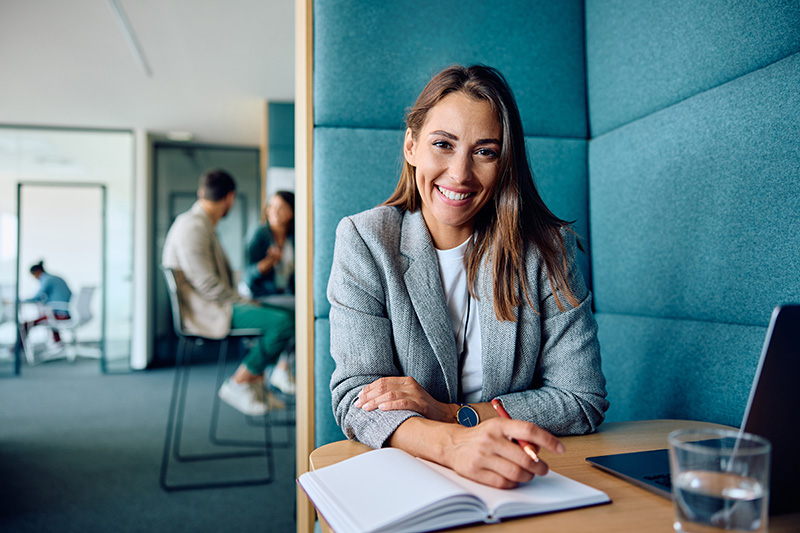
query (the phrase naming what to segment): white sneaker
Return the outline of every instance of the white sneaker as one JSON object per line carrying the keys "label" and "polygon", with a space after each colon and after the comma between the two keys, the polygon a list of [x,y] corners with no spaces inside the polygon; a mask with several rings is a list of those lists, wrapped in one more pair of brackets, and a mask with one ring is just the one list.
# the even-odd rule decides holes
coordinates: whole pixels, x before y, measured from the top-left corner
{"label": "white sneaker", "polygon": [[276,396],[269,390],[265,390],[265,397],[269,410],[276,410],[285,409],[286,406],[285,403]]}
{"label": "white sneaker", "polygon": [[246,415],[253,416],[263,416],[268,411],[268,407],[264,400],[263,393],[263,386],[260,381],[240,384],[235,382],[230,378],[223,383],[218,392],[220,399],[234,408]]}
{"label": "white sneaker", "polygon": [[270,375],[269,382],[270,384],[285,394],[292,395],[296,393],[296,385],[293,374],[286,368],[276,366],[272,371]]}

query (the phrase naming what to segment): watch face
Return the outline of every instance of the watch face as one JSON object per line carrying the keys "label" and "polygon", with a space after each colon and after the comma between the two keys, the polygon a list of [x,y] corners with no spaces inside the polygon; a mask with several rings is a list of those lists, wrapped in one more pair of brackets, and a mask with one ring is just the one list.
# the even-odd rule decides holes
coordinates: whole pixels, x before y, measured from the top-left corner
{"label": "watch face", "polygon": [[460,424],[467,427],[472,427],[477,426],[479,422],[479,418],[477,413],[471,406],[465,405],[458,410],[457,415],[457,419]]}

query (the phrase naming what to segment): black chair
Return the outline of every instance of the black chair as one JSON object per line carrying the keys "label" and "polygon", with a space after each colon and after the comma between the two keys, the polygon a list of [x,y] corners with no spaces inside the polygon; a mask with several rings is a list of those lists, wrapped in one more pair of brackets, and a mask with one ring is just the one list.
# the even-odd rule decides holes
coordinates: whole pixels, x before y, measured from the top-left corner
{"label": "black chair", "polygon": [[[170,298],[174,328],[179,340],[176,356],[175,372],[163,451],[159,485],[166,491],[236,487],[267,484],[273,480],[274,463],[271,438],[271,426],[268,412],[258,425],[264,427],[264,441],[255,441],[220,438],[217,433],[220,409],[220,400],[217,393],[225,378],[227,352],[230,339],[253,343],[264,334],[260,329],[232,329],[227,337],[220,340],[210,339],[186,332],[183,325],[180,296],[177,287],[176,274],[173,269],[163,268]],[[186,455],[180,451],[187,392],[193,352],[195,348],[208,342],[219,342],[216,386],[213,393],[213,403],[208,438],[213,445],[238,447],[261,448],[257,450],[237,451]],[[266,475],[261,477],[201,483],[169,484],[167,480],[170,457],[170,450],[176,462],[198,462],[264,456],[266,463]],[[246,417],[250,422],[254,417]]]}

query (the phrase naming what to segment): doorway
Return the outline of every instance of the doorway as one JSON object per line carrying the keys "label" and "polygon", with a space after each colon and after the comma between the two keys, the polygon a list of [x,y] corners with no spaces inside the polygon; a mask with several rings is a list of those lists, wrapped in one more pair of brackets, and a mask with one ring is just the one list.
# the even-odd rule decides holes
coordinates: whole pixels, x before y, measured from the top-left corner
{"label": "doorway", "polygon": [[74,296],[69,303],[70,321],[70,335],[59,344],[48,346],[49,328],[33,328],[24,346],[18,342],[15,349],[15,357],[17,374],[23,355],[29,363],[57,357],[89,357],[98,359],[101,371],[107,372],[105,313],[106,268],[105,264],[106,222],[106,188],[103,184],[72,183],[20,182],[17,191],[18,232],[17,236],[16,317],[18,324],[36,319],[43,312],[38,304],[26,302],[39,290],[37,279],[28,274],[31,266],[42,262],[45,271],[64,280]]}

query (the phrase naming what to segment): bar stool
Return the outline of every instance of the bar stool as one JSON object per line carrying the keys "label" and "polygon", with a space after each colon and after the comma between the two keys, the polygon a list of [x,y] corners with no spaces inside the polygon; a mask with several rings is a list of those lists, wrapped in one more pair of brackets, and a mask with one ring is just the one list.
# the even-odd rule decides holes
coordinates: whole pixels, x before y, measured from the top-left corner
{"label": "bar stool", "polygon": [[[271,426],[268,412],[263,418],[264,436],[264,441],[242,440],[220,438],[217,433],[219,420],[220,400],[217,393],[225,378],[227,353],[230,339],[239,339],[247,343],[256,342],[263,334],[262,330],[253,328],[231,330],[228,336],[220,340],[207,338],[186,332],[183,326],[182,313],[174,269],[163,268],[171,303],[174,329],[179,338],[175,370],[160,472],[160,486],[166,491],[172,491],[235,487],[267,484],[273,481],[274,462],[271,439]],[[185,412],[186,396],[193,353],[196,347],[211,341],[219,343],[216,384],[208,436],[212,445],[238,447],[263,448],[259,450],[232,451],[198,454],[185,454],[180,452]],[[182,462],[199,462],[264,456],[266,463],[266,475],[252,478],[198,483],[168,484],[167,480],[170,458],[170,450],[175,461]]]}

